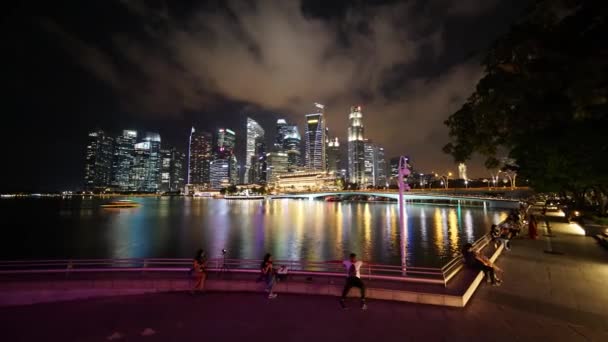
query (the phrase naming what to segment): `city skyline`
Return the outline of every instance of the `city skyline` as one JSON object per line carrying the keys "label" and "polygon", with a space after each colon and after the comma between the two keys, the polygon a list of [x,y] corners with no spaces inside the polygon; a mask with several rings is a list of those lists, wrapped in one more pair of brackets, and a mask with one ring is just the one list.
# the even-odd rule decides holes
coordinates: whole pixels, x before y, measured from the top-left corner
{"label": "city skyline", "polygon": [[[5,143],[18,139],[18,134],[28,131],[30,139],[8,152],[6,158],[15,165],[0,182],[0,191],[57,190],[75,187],[83,177],[82,166],[86,136],[81,133],[99,127],[115,132],[127,127],[157,132],[174,147],[186,152],[190,127],[233,127],[247,113],[256,113],[252,118],[269,128],[279,117],[298,125],[303,138],[304,117],[311,101],[318,101],[326,105],[324,117],[334,136],[347,145],[347,110],[353,104],[361,104],[366,114],[367,137],[384,148],[387,156],[405,154],[414,156],[422,169],[456,169],[452,159],[440,150],[447,140],[443,121],[464,102],[482,73],[478,53],[504,31],[523,9],[525,1],[493,1],[481,6],[469,6],[456,1],[428,1],[365,3],[338,2],[321,6],[312,2],[266,2],[249,7],[220,6],[204,1],[194,6],[167,2],[166,13],[149,5],[110,1],[93,4],[75,3],[68,7],[23,5],[12,8],[8,24],[15,29],[8,33],[8,68],[5,79],[9,81],[7,121],[0,135]],[[469,176],[483,176],[485,172],[481,158],[476,157],[467,164]],[[47,165],[43,173],[25,156],[28,149],[39,149],[42,164]],[[205,31],[226,41],[224,48],[213,45]],[[227,20],[227,12],[252,22]],[[461,25],[462,21],[474,19],[477,25]],[[204,30],[196,23],[203,18]],[[59,155],[52,155],[57,148],[63,152]]]}

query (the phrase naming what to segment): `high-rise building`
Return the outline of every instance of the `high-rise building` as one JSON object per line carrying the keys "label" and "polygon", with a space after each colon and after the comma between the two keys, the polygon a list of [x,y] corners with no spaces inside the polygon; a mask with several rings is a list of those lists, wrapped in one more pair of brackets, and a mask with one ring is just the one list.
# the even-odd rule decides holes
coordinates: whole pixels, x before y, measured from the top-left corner
{"label": "high-rise building", "polygon": [[[217,189],[218,184],[223,183],[223,179],[227,178],[227,184],[238,184],[238,179],[237,160],[235,155],[236,139],[236,135],[234,131],[225,128],[221,128],[217,130],[215,149],[215,157],[210,169],[211,177],[211,187]],[[227,175],[222,174],[227,171]],[[215,182],[214,179],[214,171],[215,173]],[[219,179],[221,183],[217,183]]]}
{"label": "high-rise building", "polygon": [[137,140],[137,132],[134,130],[123,130],[122,134],[115,138],[115,145],[112,169],[112,186],[119,190],[123,191],[134,190],[134,186],[130,179],[131,170],[134,160],[134,147]]}
{"label": "high-rise building", "polygon": [[298,129],[296,125],[288,125],[285,129],[284,139],[283,144],[283,151],[287,153],[288,157],[288,168],[289,172],[293,172],[301,163],[301,137]]}
{"label": "high-rise building", "polygon": [[315,102],[316,112],[311,114],[306,114],[306,126],[305,149],[305,167],[310,170],[323,171],[325,170],[326,158],[326,153],[325,149],[326,145],[325,140],[325,122],[323,112],[324,106]]}
{"label": "high-rise building", "polygon": [[187,184],[190,184],[202,186],[208,186],[210,182],[210,164],[214,157],[213,154],[213,139],[211,133],[197,130],[193,127],[190,134],[188,157],[188,169]]}
{"label": "high-rise building", "polygon": [[384,187],[388,187],[387,166],[384,148],[376,146],[375,155],[375,166],[376,170],[377,170],[375,174],[376,178],[376,186]]}
{"label": "high-rise building", "polygon": [[365,173],[364,128],[362,118],[361,106],[352,106],[349,115],[348,140],[348,166],[349,182],[364,185]]}
{"label": "high-rise building", "polygon": [[220,189],[227,186],[231,183],[230,176],[230,164],[231,158],[227,158],[223,159],[216,159],[211,162],[210,169],[210,189]]}
{"label": "high-rise building", "polygon": [[288,172],[288,154],[284,152],[271,152],[267,154],[267,183],[272,183],[276,181],[277,177]]}
{"label": "high-rise building", "polygon": [[251,183],[260,184],[266,184],[267,176],[267,158],[266,145],[263,139],[257,138],[255,146],[255,152],[251,159],[251,168],[249,171],[249,179]]}
{"label": "high-rise building", "polygon": [[134,161],[130,177],[132,180],[135,191],[154,192],[159,191],[161,179],[161,150],[160,152],[161,139],[159,133],[146,133],[142,142],[136,143],[134,149]]}
{"label": "high-rise building", "polygon": [[111,136],[107,136],[103,130],[96,130],[88,134],[88,140],[86,148],[85,161],[84,184],[84,189],[89,191],[98,190],[102,190],[110,185],[112,169],[113,155],[114,141]]}
{"label": "high-rise building", "polygon": [[286,120],[281,118],[277,120],[276,127],[276,135],[274,145],[274,151],[283,151],[285,142],[285,139],[287,131],[289,125],[288,125]]}
{"label": "high-rise building", "polygon": [[375,145],[368,139],[364,139],[364,177],[362,185],[365,187],[371,186],[375,186],[376,178],[375,171]]}
{"label": "high-rise building", "polygon": [[176,192],[181,190],[184,185],[184,164],[185,156],[182,152],[178,152],[175,148],[166,148],[161,150],[161,174],[160,191],[169,192]]}
{"label": "high-rise building", "polygon": [[236,140],[236,136],[235,132],[229,129],[221,128],[218,129],[216,137],[215,152],[217,158],[223,158],[234,155],[235,153]]}
{"label": "high-rise building", "polygon": [[337,137],[335,137],[328,142],[327,151],[327,171],[333,173],[337,174],[339,170],[340,158],[340,146],[339,141]]}
{"label": "high-rise building", "polygon": [[250,178],[250,171],[252,167],[252,159],[256,154],[256,142],[264,139],[264,131],[262,127],[254,120],[248,117],[246,127],[246,150],[245,159],[244,182],[246,184],[252,183],[255,181]]}
{"label": "high-rise building", "polygon": [[468,180],[467,175],[467,168],[465,163],[459,163],[458,167],[459,179]]}

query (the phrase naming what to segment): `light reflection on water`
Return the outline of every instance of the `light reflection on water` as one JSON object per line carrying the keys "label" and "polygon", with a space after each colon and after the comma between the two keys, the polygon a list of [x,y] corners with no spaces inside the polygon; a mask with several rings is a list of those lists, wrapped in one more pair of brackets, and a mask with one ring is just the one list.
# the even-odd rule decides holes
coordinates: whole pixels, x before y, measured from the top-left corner
{"label": "light reflection on water", "polygon": [[4,200],[0,202],[0,213],[13,228],[5,231],[9,238],[2,239],[0,254],[1,259],[44,258],[126,258],[149,257],[191,257],[196,248],[203,247],[211,257],[220,257],[222,248],[228,249],[230,258],[261,258],[265,252],[270,252],[278,259],[334,260],[341,259],[353,250],[364,260],[399,265],[405,256],[409,266],[441,266],[455,254],[463,243],[475,240],[488,231],[491,224],[503,220],[507,213],[486,208],[408,204],[404,219],[404,232],[398,228],[399,212],[395,203],[331,202],[300,200],[238,201],[192,198],[148,198],[135,199],[143,205],[135,209],[102,209],[98,206],[107,200],[96,199],[78,200],[41,199],[37,200]]}

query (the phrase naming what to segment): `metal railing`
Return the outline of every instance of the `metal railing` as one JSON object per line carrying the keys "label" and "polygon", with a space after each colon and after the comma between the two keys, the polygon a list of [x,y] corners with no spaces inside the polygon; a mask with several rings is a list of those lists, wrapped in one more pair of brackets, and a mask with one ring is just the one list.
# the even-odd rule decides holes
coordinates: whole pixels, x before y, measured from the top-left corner
{"label": "metal railing", "polygon": [[[187,272],[192,266],[192,260],[181,258],[127,258],[123,259],[67,259],[0,261],[0,275],[21,274],[70,273],[101,272]],[[405,269],[400,265],[392,265],[369,263],[364,263],[361,272],[361,278],[391,281],[433,284],[446,286],[462,267],[462,256],[458,255],[441,268],[425,267],[409,267]],[[344,277],[345,271],[341,261],[312,261],[290,260],[274,260],[275,267],[286,266],[289,275],[312,276]],[[231,259],[216,258],[207,260],[208,272],[258,273],[262,261],[254,259]],[[474,246],[479,249],[486,247],[490,237],[486,235],[475,242]]]}

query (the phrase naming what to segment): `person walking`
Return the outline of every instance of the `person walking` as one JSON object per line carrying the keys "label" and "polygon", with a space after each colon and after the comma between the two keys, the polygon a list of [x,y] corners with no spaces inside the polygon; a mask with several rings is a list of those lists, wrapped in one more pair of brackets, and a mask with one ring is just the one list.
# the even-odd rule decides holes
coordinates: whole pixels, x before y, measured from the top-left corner
{"label": "person walking", "polygon": [[345,285],[343,289],[342,295],[340,300],[340,304],[343,309],[347,309],[345,301],[347,295],[352,287],[356,287],[360,289],[361,295],[361,310],[367,310],[367,307],[365,299],[365,286],[362,280],[361,281],[360,269],[362,265],[362,261],[358,261],[355,253],[351,253],[348,260],[343,261],[343,265],[345,266],[347,276]]}
{"label": "person walking", "polygon": [[196,254],[193,260],[193,266],[192,270],[195,276],[195,283],[193,288],[191,291],[192,294],[199,293],[204,293],[205,282],[206,278],[206,257],[205,253],[203,249],[199,249]]}
{"label": "person walking", "polygon": [[269,293],[268,295],[268,299],[273,299],[277,297],[277,294],[273,292],[273,290],[275,283],[275,273],[274,273],[272,256],[269,252],[264,257],[264,258],[261,264],[261,277],[265,282],[266,286],[265,291]]}
{"label": "person walking", "polygon": [[536,239],[538,238],[537,225],[537,221],[534,215],[530,215],[528,222],[528,230],[529,238],[532,239]]}

